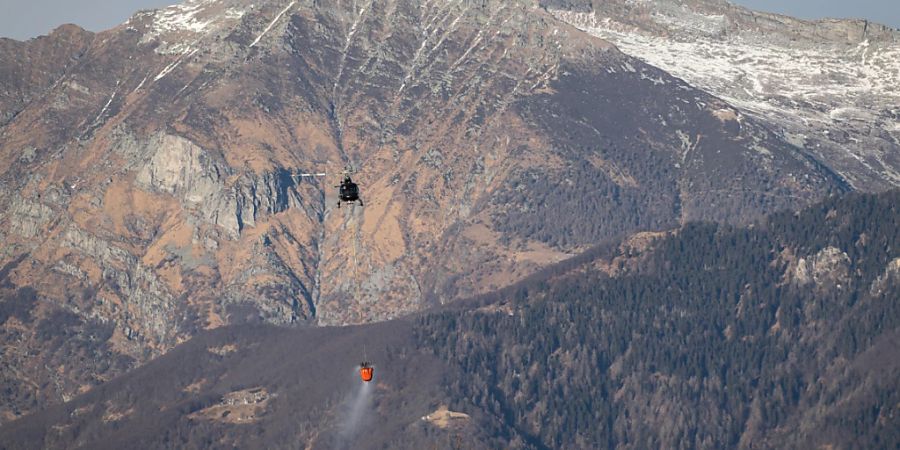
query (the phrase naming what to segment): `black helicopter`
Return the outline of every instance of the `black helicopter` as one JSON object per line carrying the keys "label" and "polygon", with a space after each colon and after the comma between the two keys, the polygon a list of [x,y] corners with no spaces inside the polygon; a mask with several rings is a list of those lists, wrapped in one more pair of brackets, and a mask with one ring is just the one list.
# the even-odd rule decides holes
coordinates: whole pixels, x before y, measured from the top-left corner
{"label": "black helicopter", "polygon": [[334,186],[339,188],[339,198],[337,204],[338,208],[340,208],[342,202],[352,203],[358,201],[360,206],[364,206],[362,200],[359,196],[359,188],[357,184],[353,182],[350,175],[350,171],[345,170],[343,179],[340,185]]}
{"label": "black helicopter", "polygon": [[[343,177],[340,185],[335,186],[333,187],[339,188],[337,205],[339,209],[342,203],[353,203],[358,202],[360,206],[364,206],[361,198],[360,197],[360,190],[358,184],[352,181],[351,174],[355,172],[351,166],[346,166],[342,172]],[[322,177],[326,176],[326,173],[303,173],[301,174],[294,175],[300,177]]]}

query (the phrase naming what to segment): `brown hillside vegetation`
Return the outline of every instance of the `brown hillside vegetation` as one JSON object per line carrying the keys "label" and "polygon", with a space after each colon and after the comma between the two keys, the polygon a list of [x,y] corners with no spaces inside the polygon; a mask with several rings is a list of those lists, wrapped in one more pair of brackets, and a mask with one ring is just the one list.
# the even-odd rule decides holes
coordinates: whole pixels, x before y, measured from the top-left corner
{"label": "brown hillside vegetation", "polygon": [[[717,448],[740,447],[791,448],[895,448],[900,441],[900,386],[897,379],[900,306],[896,293],[900,287],[900,193],[832,199],[799,213],[783,213],[748,228],[696,223],[643,245],[640,252],[629,244],[599,247],[503,290],[406,319],[362,326],[290,329],[245,325],[206,331],[145,366],[67,402],[0,427],[0,446],[11,448],[203,448],[212,447],[271,448]],[[376,366],[370,402],[355,403],[361,384],[355,368],[365,354]],[[599,269],[623,258],[630,260],[615,277]],[[797,277],[800,260],[812,263],[815,278]],[[353,415],[356,403],[364,414]]]}

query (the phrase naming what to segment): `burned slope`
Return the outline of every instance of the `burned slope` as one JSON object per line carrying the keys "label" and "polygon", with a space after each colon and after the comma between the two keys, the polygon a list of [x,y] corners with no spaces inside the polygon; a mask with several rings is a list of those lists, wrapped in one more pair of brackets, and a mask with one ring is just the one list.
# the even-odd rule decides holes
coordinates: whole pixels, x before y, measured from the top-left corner
{"label": "burned slope", "polygon": [[[654,241],[631,241],[601,248],[502,291],[421,315],[417,318],[356,327],[290,330],[261,327],[231,327],[201,335],[148,365],[76,399],[0,428],[0,442],[8,448],[129,446],[134,447],[329,447],[343,444],[366,448],[607,448],[839,447],[894,448],[898,442],[898,366],[900,250],[900,192],[873,196],[856,195],[827,201],[797,214],[785,212],[749,228],[694,223]],[[372,420],[356,439],[341,440],[341,403],[359,380],[353,372],[363,346],[377,365]],[[463,416],[440,413],[442,404]]]}
{"label": "burned slope", "polygon": [[493,220],[505,236],[538,239],[558,247],[583,246],[636,231],[670,229],[692,220],[743,223],[758,217],[758,210],[798,209],[812,193],[846,188],[838,177],[719,99],[695,90],[666,73],[638,61],[613,58],[601,66],[574,63],[561,66],[559,76],[546,91],[515,104],[521,115],[539,126],[550,139],[550,154],[568,161],[564,169],[555,174],[552,168],[536,167],[522,173],[496,195],[495,202],[508,205],[518,202],[520,207],[499,209]]}
{"label": "burned slope", "polygon": [[[72,401],[0,428],[0,448],[207,448],[211,447],[272,448],[419,448],[426,442],[464,442],[467,448],[481,448],[479,433],[464,421],[444,430],[421,419],[447,401],[440,392],[444,363],[416,349],[409,322],[397,321],[360,327],[290,330],[267,326],[232,326],[203,334],[132,373],[112,381]],[[365,352],[376,367],[370,403],[361,405],[360,411],[349,411],[360,395],[360,380],[356,369]]]}

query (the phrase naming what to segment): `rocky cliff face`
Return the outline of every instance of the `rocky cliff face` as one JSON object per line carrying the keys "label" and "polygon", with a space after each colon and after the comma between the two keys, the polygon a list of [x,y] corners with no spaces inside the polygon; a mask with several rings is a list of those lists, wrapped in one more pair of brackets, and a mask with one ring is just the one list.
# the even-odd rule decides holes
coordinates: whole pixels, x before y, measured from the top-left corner
{"label": "rocky cliff face", "polygon": [[835,171],[857,189],[877,191],[900,186],[900,92],[895,88],[900,82],[900,31],[864,20],[825,20],[810,22],[779,15],[751,11],[721,0],[586,2],[546,0],[541,3],[556,17],[592,34],[611,41],[626,53],[635,56],[727,101],[742,112],[759,120],[783,138]]}
{"label": "rocky cliff face", "polygon": [[[570,26],[528,2],[337,1],[196,1],[135,15],[125,24],[94,36],[79,58],[16,112],[3,106],[8,120],[0,130],[0,254],[4,301],[17,312],[2,324],[4,342],[28,343],[4,348],[4,360],[17,361],[2,376],[16,396],[5,403],[11,416],[87,388],[205,329],[242,322],[343,324],[387,319],[436,303],[502,286],[606,239],[641,231],[671,228],[688,219],[746,221],[770,210],[796,207],[847,187],[832,172],[743,111]],[[358,167],[365,207],[335,209],[334,173],[349,162]],[[91,356],[72,363],[59,360],[62,342]],[[302,171],[330,172],[326,180],[300,181],[290,174]],[[27,380],[58,380],[53,390],[31,386]],[[21,73],[25,64],[9,59],[3,65]],[[63,336],[33,331],[56,328]]]}

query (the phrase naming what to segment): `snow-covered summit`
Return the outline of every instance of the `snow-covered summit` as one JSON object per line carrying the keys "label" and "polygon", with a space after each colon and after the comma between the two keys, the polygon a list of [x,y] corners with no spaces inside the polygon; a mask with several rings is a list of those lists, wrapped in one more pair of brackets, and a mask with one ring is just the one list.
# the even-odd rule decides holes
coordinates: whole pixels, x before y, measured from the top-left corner
{"label": "snow-covered summit", "polygon": [[635,1],[607,2],[587,12],[576,8],[550,9],[555,16],[594,35],[611,41],[625,52],[638,57],[722,98],[747,113],[765,121],[791,141],[836,171],[857,188],[877,190],[900,184],[900,33],[887,27],[863,21],[803,21],[773,14],[757,13],[717,0],[698,0],[683,2]]}
{"label": "snow-covered summit", "polygon": [[[191,44],[207,36],[228,28],[242,18],[246,13],[254,8],[253,4],[242,3],[224,0],[187,0],[187,1],[160,9],[139,13],[130,19],[125,25],[143,32],[141,40],[143,44],[158,42],[157,52],[163,54],[184,54],[193,50]],[[138,24],[143,24],[143,29],[137,28]]]}

